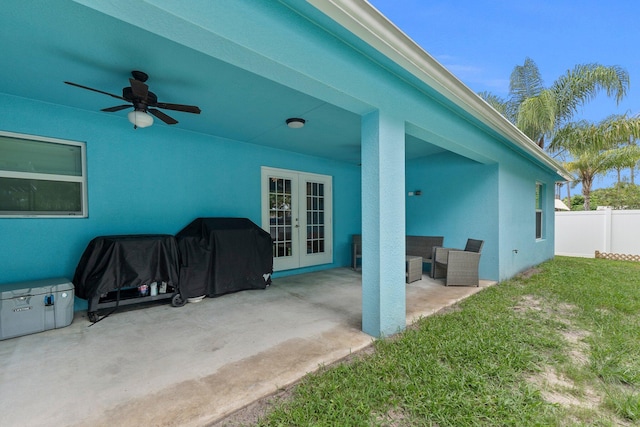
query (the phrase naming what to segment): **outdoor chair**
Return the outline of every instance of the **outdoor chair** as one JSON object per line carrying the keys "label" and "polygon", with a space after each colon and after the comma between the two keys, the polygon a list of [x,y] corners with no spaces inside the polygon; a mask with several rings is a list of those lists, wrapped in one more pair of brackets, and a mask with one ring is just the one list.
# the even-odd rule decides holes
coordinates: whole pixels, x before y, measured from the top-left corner
{"label": "outdoor chair", "polygon": [[[406,236],[406,255],[421,257],[423,263],[432,264],[433,248],[443,246],[444,236]],[[362,239],[361,235],[352,235],[352,268],[357,271],[358,265],[358,260],[362,261]]]}
{"label": "outdoor chair", "polygon": [[479,286],[479,279],[478,270],[481,251],[484,242],[482,240],[468,239],[464,250],[459,249],[435,247],[433,251],[432,278],[436,279],[441,278],[445,278],[445,286],[455,285],[460,286]]}
{"label": "outdoor chair", "polygon": [[419,256],[422,258],[422,262],[430,265],[430,271],[433,270],[432,259],[434,247],[439,247],[443,246],[444,238],[443,236],[406,236],[406,255],[411,256]]}
{"label": "outdoor chair", "polygon": [[362,260],[362,240],[361,235],[353,235],[352,240],[352,269],[357,270],[358,263],[358,259]]}

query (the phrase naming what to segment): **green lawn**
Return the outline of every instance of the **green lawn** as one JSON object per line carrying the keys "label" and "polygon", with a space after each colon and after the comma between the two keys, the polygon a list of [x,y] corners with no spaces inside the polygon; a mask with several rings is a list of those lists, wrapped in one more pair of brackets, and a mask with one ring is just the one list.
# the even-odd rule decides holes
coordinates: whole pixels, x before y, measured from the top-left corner
{"label": "green lawn", "polygon": [[257,425],[264,426],[595,426],[640,425],[640,263],[560,257],[539,266],[536,274],[518,277],[485,290],[445,312],[423,319],[403,333],[375,343],[375,351],[309,375],[294,390],[292,396],[277,403]]}

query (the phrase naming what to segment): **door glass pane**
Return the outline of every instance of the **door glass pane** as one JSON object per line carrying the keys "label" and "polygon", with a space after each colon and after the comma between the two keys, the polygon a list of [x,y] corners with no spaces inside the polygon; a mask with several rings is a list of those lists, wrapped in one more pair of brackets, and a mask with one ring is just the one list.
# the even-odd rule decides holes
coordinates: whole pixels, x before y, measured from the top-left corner
{"label": "door glass pane", "polygon": [[270,233],[273,240],[274,250],[274,258],[291,256],[292,246],[292,234],[291,195],[292,184],[290,179],[274,177],[269,177],[269,193],[270,219]]}
{"label": "door glass pane", "polygon": [[307,182],[306,188],[307,188],[307,253],[309,254],[324,253],[324,205],[324,184],[315,182]]}

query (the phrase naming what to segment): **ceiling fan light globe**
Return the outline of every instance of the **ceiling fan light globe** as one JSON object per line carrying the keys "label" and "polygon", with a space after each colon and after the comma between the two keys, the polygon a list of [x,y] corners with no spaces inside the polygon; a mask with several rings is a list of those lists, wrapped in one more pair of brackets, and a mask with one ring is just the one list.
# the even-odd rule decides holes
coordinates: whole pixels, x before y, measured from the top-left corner
{"label": "ceiling fan light globe", "polygon": [[128,119],[134,126],[134,128],[144,128],[148,127],[152,125],[154,120],[152,116],[146,112],[139,110],[135,110],[128,113]]}

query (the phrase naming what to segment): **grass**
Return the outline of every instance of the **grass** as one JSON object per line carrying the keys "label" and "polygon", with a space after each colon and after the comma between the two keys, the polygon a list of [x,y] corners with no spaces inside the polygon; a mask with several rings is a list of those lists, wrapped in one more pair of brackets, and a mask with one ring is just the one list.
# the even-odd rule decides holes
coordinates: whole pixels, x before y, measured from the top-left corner
{"label": "grass", "polygon": [[558,257],[539,266],[537,274],[520,276],[487,289],[460,303],[458,308],[422,319],[402,334],[376,341],[374,352],[308,375],[293,391],[291,397],[278,403],[257,422],[259,426],[605,426],[640,424],[640,263]]}

